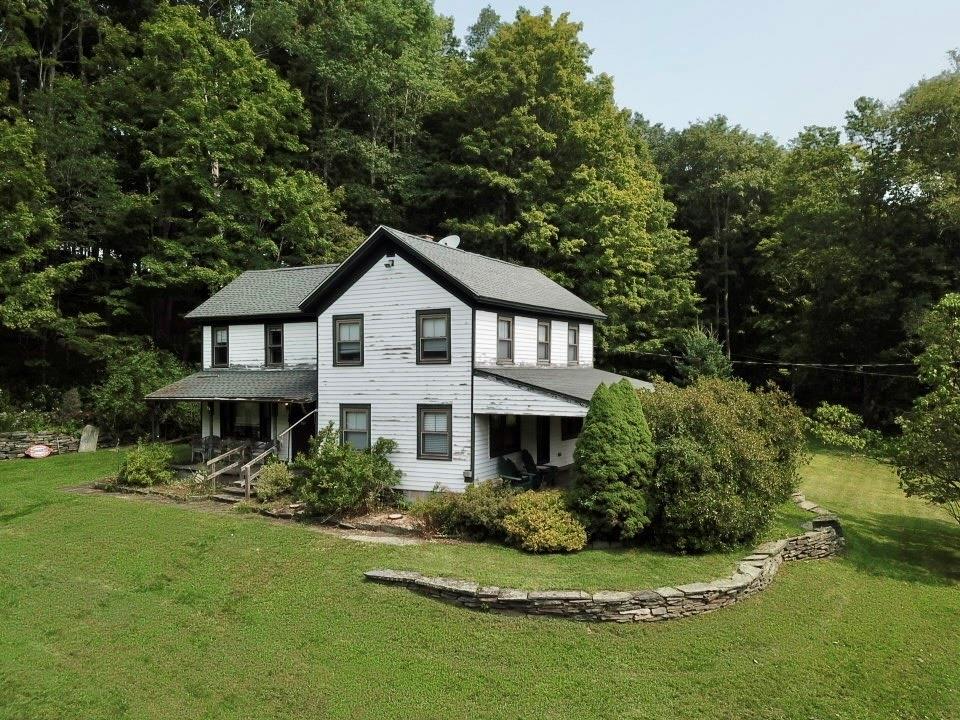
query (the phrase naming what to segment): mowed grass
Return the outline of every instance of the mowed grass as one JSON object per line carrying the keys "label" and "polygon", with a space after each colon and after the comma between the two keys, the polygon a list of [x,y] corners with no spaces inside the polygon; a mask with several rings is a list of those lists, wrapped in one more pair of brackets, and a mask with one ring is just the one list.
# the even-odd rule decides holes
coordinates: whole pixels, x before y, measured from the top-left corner
{"label": "mowed grass", "polygon": [[[204,512],[142,500],[63,491],[116,469],[116,455],[102,454],[0,463],[0,718],[825,718],[960,718],[960,529],[931,507],[903,497],[890,470],[870,461],[818,452],[806,473],[805,493],[842,515],[851,549],[842,559],[789,564],[763,594],[716,614],[660,625],[588,625],[554,620],[488,615],[452,607],[394,588],[362,582],[361,571],[378,566],[418,569],[507,585],[571,587],[646,587],[728,574],[738,553],[687,559],[649,552],[591,552],[569,557],[537,558],[498,548],[433,544],[399,548],[355,543],[256,517]],[[777,522],[792,525],[788,511]]]}

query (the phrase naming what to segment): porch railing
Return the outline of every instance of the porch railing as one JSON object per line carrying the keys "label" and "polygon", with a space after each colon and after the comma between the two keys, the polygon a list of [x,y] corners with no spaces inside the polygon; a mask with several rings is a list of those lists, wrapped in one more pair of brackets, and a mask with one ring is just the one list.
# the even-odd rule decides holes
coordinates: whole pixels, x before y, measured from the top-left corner
{"label": "porch railing", "polygon": [[[237,446],[217,456],[206,462],[209,472],[208,478],[211,482],[215,490],[216,487],[216,478],[234,469],[239,468],[245,451],[245,446]],[[217,469],[216,465],[221,462],[229,462],[223,467]],[[235,457],[237,458],[229,463]]]}
{"label": "porch railing", "polygon": [[286,438],[293,429],[318,412],[318,409],[314,409],[308,413],[291,425],[288,428],[278,435],[277,440],[278,449],[283,447],[283,443]]}
{"label": "porch railing", "polygon": [[273,444],[266,450],[246,464],[240,470],[240,478],[243,483],[244,488],[245,498],[249,499],[251,495],[252,483],[261,473],[266,460],[270,455],[276,455],[278,451],[278,444]]}

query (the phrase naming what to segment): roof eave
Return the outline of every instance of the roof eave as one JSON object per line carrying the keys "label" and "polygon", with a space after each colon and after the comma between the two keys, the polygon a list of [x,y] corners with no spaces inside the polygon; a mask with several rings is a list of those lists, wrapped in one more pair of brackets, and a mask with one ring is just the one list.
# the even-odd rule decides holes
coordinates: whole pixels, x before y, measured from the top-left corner
{"label": "roof eave", "polygon": [[474,375],[480,375],[491,378],[506,384],[512,384],[526,389],[530,389],[545,395],[557,397],[575,403],[585,406],[589,406],[591,400],[550,389],[532,383],[526,382],[521,379],[505,377],[494,372],[488,372],[483,368],[474,368]]}

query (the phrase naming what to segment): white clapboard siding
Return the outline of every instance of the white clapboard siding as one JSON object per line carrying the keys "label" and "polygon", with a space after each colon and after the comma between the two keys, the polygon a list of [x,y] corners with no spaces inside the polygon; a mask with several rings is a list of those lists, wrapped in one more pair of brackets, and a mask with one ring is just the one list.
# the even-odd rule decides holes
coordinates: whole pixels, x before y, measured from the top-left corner
{"label": "white clapboard siding", "polygon": [[[384,266],[386,258],[379,261],[318,317],[318,407],[320,424],[339,423],[340,404],[369,404],[371,408],[371,436],[395,439],[398,447],[390,459],[404,474],[400,487],[406,490],[429,491],[439,484],[453,490],[464,488],[463,472],[471,467],[471,415],[470,408],[472,312],[470,308],[397,255],[390,268]],[[453,417],[452,460],[417,460],[417,408],[418,404],[451,405]],[[416,364],[416,310],[421,309],[446,309],[451,311],[452,362],[448,364]],[[364,316],[364,365],[360,367],[333,367],[333,316],[360,313]]]}
{"label": "white clapboard siding", "polygon": [[[236,324],[228,326],[229,333],[228,346],[229,361],[230,367],[259,368],[265,367],[265,324]],[[316,323],[312,321],[284,323],[284,366],[289,367],[309,365],[313,366],[316,362]],[[206,370],[212,366],[212,330],[210,325],[205,325],[203,329],[202,366]]]}
{"label": "white clapboard siding", "polygon": [[312,321],[306,322],[290,322],[284,323],[284,365],[288,367],[307,365],[316,365],[317,349],[317,323]]}
{"label": "white clapboard siding", "polygon": [[202,368],[207,369],[211,367],[212,363],[212,356],[211,358],[212,348],[211,344],[212,340],[212,335],[211,326],[205,324],[202,329]]}
{"label": "white clapboard siding", "polygon": [[475,314],[475,332],[476,336],[475,353],[475,361],[477,365],[496,365],[497,353],[497,313],[478,309]]}
{"label": "white clapboard siding", "polygon": [[264,324],[258,324],[238,324],[229,326],[229,366],[234,367],[263,367],[265,358]]}
{"label": "white clapboard siding", "polygon": [[576,438],[568,440],[562,440],[561,429],[561,417],[551,417],[550,445],[551,463],[562,467],[572,464],[574,460],[574,451],[577,442]]}
{"label": "white clapboard siding", "polygon": [[581,323],[580,328],[580,365],[592,367],[594,363],[594,327],[592,323]]}
{"label": "white clapboard siding", "polygon": [[[477,310],[475,329],[476,334],[475,355],[476,366],[489,366],[497,364],[497,312]],[[530,366],[537,365],[537,330],[538,318],[534,316],[514,315],[514,366]],[[567,335],[568,321],[553,319],[551,323],[551,365],[566,366],[568,362]],[[593,324],[586,321],[581,321],[579,337],[580,365],[593,366]]]}
{"label": "white clapboard siding", "polygon": [[563,366],[567,364],[568,355],[567,340],[567,336],[568,322],[561,320],[553,320],[551,323],[551,364]]}
{"label": "white clapboard siding", "polygon": [[474,412],[482,414],[497,414],[563,416],[581,417],[586,415],[587,407],[574,401],[486,376],[477,375],[474,380]]}
{"label": "white clapboard siding", "polygon": [[[477,413],[474,417],[475,429],[475,459],[474,476],[476,481],[482,481],[498,477],[498,457],[490,457],[489,415]],[[519,464],[521,452],[517,451],[504,456]]]}

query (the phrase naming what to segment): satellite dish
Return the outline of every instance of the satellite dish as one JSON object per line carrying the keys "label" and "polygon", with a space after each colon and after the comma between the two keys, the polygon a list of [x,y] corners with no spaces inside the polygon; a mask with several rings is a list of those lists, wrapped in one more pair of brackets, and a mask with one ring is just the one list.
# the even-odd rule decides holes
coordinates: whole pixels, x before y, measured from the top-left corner
{"label": "satellite dish", "polygon": [[460,244],[461,240],[458,235],[449,235],[439,240],[438,244],[453,248],[458,248]]}

